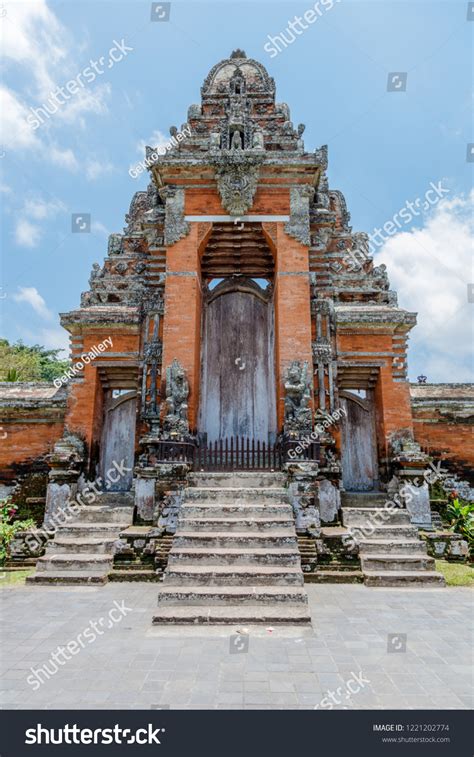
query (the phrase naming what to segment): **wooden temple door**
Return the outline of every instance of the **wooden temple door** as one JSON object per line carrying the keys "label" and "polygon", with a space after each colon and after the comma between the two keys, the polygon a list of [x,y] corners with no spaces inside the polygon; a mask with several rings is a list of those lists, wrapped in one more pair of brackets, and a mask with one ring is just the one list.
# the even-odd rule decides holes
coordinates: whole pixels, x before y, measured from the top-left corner
{"label": "wooden temple door", "polygon": [[[100,474],[103,479],[109,481],[108,491],[129,491],[132,484],[134,461],[137,396],[136,391],[108,390],[105,397],[104,418],[101,441],[101,455]],[[122,460],[126,472],[122,476],[117,471],[115,465],[120,466]],[[109,470],[113,471],[111,476],[107,479],[106,475]],[[112,478],[117,480],[112,482]]]}
{"label": "wooden temple door", "polygon": [[349,391],[340,391],[340,399],[341,405],[346,411],[342,418],[341,425],[342,457],[342,474],[344,487],[348,491],[370,491],[378,488],[378,471],[376,445],[374,404],[372,390],[367,390],[365,399]]}
{"label": "wooden temple door", "polygon": [[201,401],[199,431],[206,434],[209,442],[238,436],[267,443],[276,439],[276,399],[274,357],[273,301],[270,294],[250,279],[237,278],[223,281],[208,293],[203,316],[202,368],[201,381]]}

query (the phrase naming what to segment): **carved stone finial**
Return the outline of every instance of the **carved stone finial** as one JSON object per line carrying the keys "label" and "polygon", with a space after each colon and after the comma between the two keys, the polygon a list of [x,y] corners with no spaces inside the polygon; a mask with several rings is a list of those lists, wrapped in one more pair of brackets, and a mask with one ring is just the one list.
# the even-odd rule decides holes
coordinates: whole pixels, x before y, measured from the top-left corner
{"label": "carved stone finial", "polygon": [[233,50],[230,56],[231,59],[243,59],[247,58],[247,56],[244,50],[240,49],[235,49],[237,50]]}

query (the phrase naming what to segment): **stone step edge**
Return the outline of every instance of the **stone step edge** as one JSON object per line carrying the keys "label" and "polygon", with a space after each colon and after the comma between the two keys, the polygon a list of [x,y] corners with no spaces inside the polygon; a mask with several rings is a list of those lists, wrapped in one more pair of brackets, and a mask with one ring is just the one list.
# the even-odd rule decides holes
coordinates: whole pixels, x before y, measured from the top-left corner
{"label": "stone step edge", "polygon": [[55,571],[45,572],[37,571],[34,575],[26,577],[25,581],[27,584],[32,583],[49,583],[53,584],[57,583],[70,584],[103,584],[107,583],[107,573],[102,573],[94,572],[85,573],[78,571]]}
{"label": "stone step edge", "polygon": [[284,625],[288,626],[297,625],[311,625],[311,616],[307,610],[297,611],[301,608],[288,607],[286,604],[283,611],[265,607],[259,608],[246,607],[242,608],[218,608],[214,607],[206,608],[200,608],[195,606],[188,608],[180,608],[168,607],[160,609],[159,613],[152,618],[153,625],[180,624],[225,625],[235,626],[235,623]]}
{"label": "stone step edge", "polygon": [[239,573],[243,575],[248,574],[274,575],[278,576],[290,573],[294,575],[302,575],[301,567],[297,566],[282,567],[280,566],[267,566],[241,565],[231,566],[213,566],[191,565],[182,566],[176,565],[171,566],[167,569],[166,574],[175,573],[181,573],[185,574],[192,573],[197,575],[202,574],[207,575],[218,574],[222,575]]}

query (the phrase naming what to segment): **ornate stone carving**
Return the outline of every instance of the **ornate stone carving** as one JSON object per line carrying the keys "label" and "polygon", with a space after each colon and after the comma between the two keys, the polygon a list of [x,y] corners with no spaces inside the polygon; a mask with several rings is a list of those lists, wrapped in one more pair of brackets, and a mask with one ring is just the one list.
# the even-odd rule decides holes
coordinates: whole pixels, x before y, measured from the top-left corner
{"label": "ornate stone carving", "polygon": [[296,239],[304,245],[311,246],[309,207],[310,200],[314,197],[314,187],[310,185],[300,185],[290,189],[290,220],[285,226],[285,232]]}
{"label": "ornate stone carving", "polygon": [[108,244],[108,249],[107,253],[109,256],[121,254],[123,251],[123,234],[114,233],[109,235]]}
{"label": "ornate stone carving", "polygon": [[288,370],[284,386],[285,390],[285,399],[284,403],[285,413],[285,432],[292,437],[297,437],[303,434],[311,432],[312,422],[310,403],[311,394],[308,373],[308,362],[302,364],[298,361],[293,361]]}
{"label": "ornate stone carving", "polygon": [[183,368],[179,362],[175,359],[171,365],[166,370],[166,414],[164,420],[164,430],[166,438],[178,439],[182,439],[189,434],[188,411],[188,407],[189,385]]}
{"label": "ornate stone carving", "polygon": [[188,234],[190,229],[190,225],[184,218],[184,189],[168,186],[161,190],[160,194],[165,198],[165,228],[164,241],[166,246],[170,246]]}
{"label": "ornate stone carving", "polygon": [[351,231],[349,224],[351,217],[349,212],[348,212],[345,198],[342,192],[338,190],[331,190],[329,194],[335,205],[337,214],[340,218],[341,223],[342,227],[345,231]]}
{"label": "ornate stone carving", "polygon": [[320,340],[313,343],[312,347],[314,360],[317,362],[329,363],[332,357],[332,349],[329,340],[322,338]]}
{"label": "ornate stone carving", "polygon": [[223,207],[233,216],[240,216],[245,214],[252,205],[259,177],[259,168],[265,156],[252,154],[250,151],[236,150],[222,151],[214,157],[214,163],[216,174],[217,184]]}

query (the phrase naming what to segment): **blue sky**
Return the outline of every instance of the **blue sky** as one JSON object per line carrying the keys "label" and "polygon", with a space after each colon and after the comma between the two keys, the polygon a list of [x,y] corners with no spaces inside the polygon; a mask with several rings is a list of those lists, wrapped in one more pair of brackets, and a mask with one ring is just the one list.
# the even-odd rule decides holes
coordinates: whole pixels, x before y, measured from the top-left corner
{"label": "blue sky", "polygon": [[[469,240],[472,233],[471,187],[473,163],[466,160],[467,143],[474,142],[472,127],[472,40],[474,21],[467,21],[467,2],[335,2],[286,49],[273,58],[263,49],[269,38],[283,32],[291,19],[314,7],[314,2],[171,3],[170,21],[151,23],[149,2],[37,2],[3,2],[0,18],[5,54],[2,60],[3,130],[0,140],[1,198],[3,215],[2,336],[61,347],[68,341],[58,324],[57,313],[77,307],[94,261],[103,262],[109,232],[122,231],[131,196],[149,182],[145,174],[133,180],[127,170],[143,158],[143,145],[167,136],[169,126],[185,123],[188,105],[200,101],[200,87],[210,68],[238,46],[265,65],[277,84],[277,100],[289,103],[293,124],[306,123],[304,138],[307,151],[328,143],[330,187],[344,191],[355,229],[370,232],[390,220],[408,201],[423,198],[432,181],[449,190],[439,202],[387,240],[376,256],[387,265],[393,288],[398,288],[400,305],[419,311],[419,325],[413,334],[409,356],[411,378],[424,371],[432,381],[465,381],[471,378],[472,316],[474,305],[468,302],[467,284],[474,281]],[[55,85],[64,85],[121,40],[134,49],[82,89],[35,131],[25,122],[32,109],[42,105]],[[91,213],[92,233],[71,234],[71,213]],[[406,92],[387,92],[388,73],[407,72]]]}

